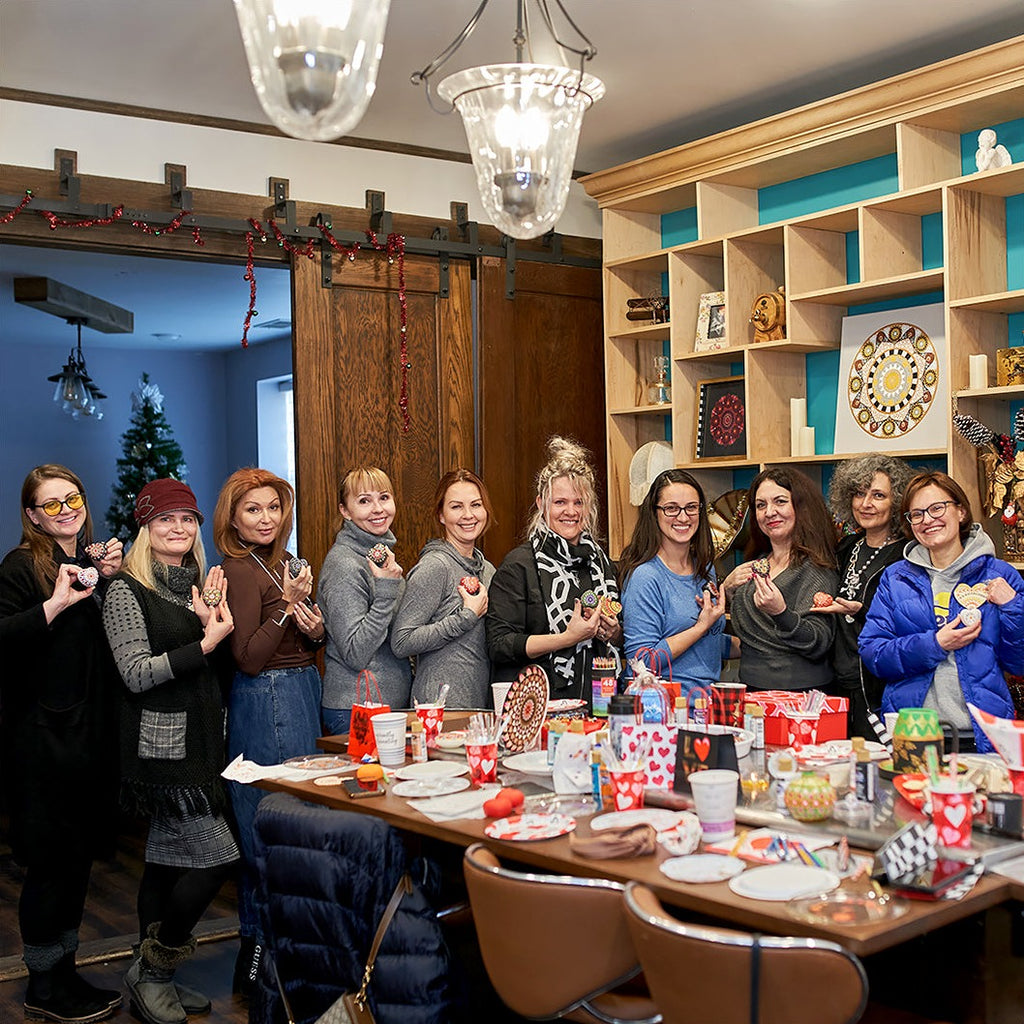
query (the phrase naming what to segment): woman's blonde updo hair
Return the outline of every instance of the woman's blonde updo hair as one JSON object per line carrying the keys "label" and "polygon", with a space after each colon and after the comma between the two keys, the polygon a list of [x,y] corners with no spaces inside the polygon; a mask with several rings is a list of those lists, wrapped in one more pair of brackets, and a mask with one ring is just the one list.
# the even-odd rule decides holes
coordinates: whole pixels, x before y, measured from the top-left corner
{"label": "woman's blonde updo hair", "polygon": [[552,483],[557,478],[566,477],[586,502],[584,530],[596,537],[598,511],[594,470],[589,451],[571,439],[556,435],[549,438],[546,447],[549,459],[537,474],[536,487],[539,504],[535,508],[528,526],[528,537],[548,531],[547,516],[550,509]]}

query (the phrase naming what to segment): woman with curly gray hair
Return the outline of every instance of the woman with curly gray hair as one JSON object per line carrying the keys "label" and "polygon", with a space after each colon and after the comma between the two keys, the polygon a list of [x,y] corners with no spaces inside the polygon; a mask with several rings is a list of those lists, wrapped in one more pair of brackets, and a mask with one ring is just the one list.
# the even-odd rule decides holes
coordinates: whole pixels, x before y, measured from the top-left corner
{"label": "woman with curly gray hair", "polygon": [[878,711],[884,685],[862,665],[858,652],[858,639],[883,570],[902,558],[906,543],[900,511],[904,491],[914,472],[903,460],[879,453],[844,461],[837,465],[829,490],[828,499],[831,512],[837,521],[856,527],[856,534],[843,538],[837,549],[840,586],[832,606],[814,610],[836,615],[837,628],[833,657],[836,686],[850,699],[850,734],[873,738],[875,733],[868,713]]}

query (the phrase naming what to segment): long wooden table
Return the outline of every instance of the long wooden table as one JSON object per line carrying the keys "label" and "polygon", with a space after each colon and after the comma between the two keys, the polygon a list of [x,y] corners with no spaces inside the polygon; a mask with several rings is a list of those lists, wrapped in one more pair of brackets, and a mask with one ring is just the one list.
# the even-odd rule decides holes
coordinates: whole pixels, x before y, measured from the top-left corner
{"label": "long wooden table", "polygon": [[[910,939],[1024,895],[1021,886],[997,875],[986,874],[966,897],[959,900],[909,901],[907,913],[895,920],[859,926],[813,925],[795,920],[788,914],[785,903],[760,902],[733,894],[727,883],[691,884],[672,881],[660,872],[658,864],[670,855],[661,849],[654,855],[630,859],[596,860],[581,858],[572,852],[568,836],[545,841],[521,842],[489,839],[484,833],[486,819],[464,819],[437,824],[415,809],[411,801],[391,795],[353,800],[339,787],[319,787],[310,782],[261,781],[258,785],[267,790],[289,793],[303,800],[346,811],[373,815],[400,829],[465,847],[479,841],[507,860],[560,873],[612,879],[624,883],[635,880],[650,886],[666,904],[745,928],[775,933],[814,936],[835,941],[860,957],[889,949]],[[590,816],[577,817],[577,835],[590,835]],[[855,883],[847,881],[844,886],[869,884],[864,880]]]}

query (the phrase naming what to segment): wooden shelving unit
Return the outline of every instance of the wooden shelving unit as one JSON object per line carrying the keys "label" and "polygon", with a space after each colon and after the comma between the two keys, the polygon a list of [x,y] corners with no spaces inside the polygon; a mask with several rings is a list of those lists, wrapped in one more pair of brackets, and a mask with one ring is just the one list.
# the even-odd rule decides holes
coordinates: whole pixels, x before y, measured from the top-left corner
{"label": "wooden shelving unit", "polygon": [[[943,293],[949,393],[958,395],[959,407],[996,429],[1009,431],[1011,403],[1024,397],[1024,388],[967,389],[969,355],[984,352],[994,366],[996,349],[1008,346],[1008,315],[1024,312],[1024,290],[1008,287],[1007,198],[1024,194],[1024,164],[968,176],[962,173],[962,138],[1021,116],[1024,111],[1024,36],[933,66],[586,177],[582,184],[602,207],[604,222],[605,353],[608,421],[609,547],[616,556],[630,537],[636,513],[628,501],[630,459],[642,443],[666,437],[665,416],[669,415],[676,464],[698,473],[710,498],[733,486],[733,470],[799,462],[813,468],[837,460],[835,456],[794,457],[790,450],[789,401],[807,397],[806,355],[839,349],[843,317],[851,306]],[[760,223],[760,190],[877,158],[894,158],[898,190],[771,223]],[[696,382],[739,373],[745,378],[747,455],[738,460],[694,460]],[[953,432],[948,409],[944,448],[892,450],[909,458],[946,458],[950,473],[978,500],[976,451]],[[785,284],[788,334],[784,340],[755,344],[749,318],[755,296]],[[725,292],[728,347],[711,353],[693,351],[699,296],[715,291]],[[668,283],[670,323],[637,326],[625,319],[626,300],[662,292]],[[644,405],[653,360],[667,345],[672,356],[672,407]],[[678,245],[662,244],[662,215],[695,208],[697,239]],[[923,238],[941,226],[942,266],[931,265]]]}

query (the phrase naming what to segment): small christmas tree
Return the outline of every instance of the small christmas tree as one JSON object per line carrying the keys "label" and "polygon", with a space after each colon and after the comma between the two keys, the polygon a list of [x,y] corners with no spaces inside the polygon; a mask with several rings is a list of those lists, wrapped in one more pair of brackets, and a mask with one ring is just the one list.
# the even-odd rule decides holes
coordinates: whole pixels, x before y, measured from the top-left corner
{"label": "small christmas tree", "polygon": [[147,372],[142,374],[138,388],[131,396],[132,416],[130,425],[121,438],[123,457],[117,459],[118,478],[113,491],[113,498],[106,515],[106,524],[112,535],[125,540],[135,536],[137,529],[133,513],[136,496],[144,485],[151,480],[170,477],[185,482],[187,475],[182,449],[172,436],[172,432],[162,409],[164,398],[158,387],[150,383]]}

